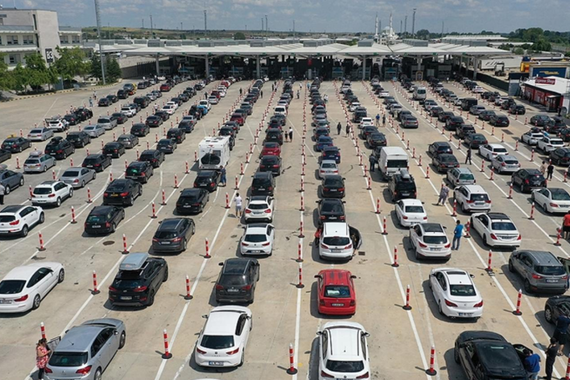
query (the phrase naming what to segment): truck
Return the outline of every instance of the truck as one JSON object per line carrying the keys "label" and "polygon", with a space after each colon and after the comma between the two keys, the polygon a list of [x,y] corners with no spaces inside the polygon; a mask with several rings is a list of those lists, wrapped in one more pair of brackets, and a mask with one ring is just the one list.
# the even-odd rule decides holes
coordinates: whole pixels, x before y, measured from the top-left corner
{"label": "truck", "polygon": [[216,136],[212,137],[205,137],[199,144],[199,154],[198,161],[200,170],[220,170],[228,164],[230,156],[230,136]]}
{"label": "truck", "polygon": [[413,93],[413,100],[416,100],[420,102],[420,104],[424,102],[426,98],[427,93],[426,88],[422,86],[417,86],[419,87],[416,87]]}
{"label": "truck", "polygon": [[409,159],[408,155],[402,148],[398,147],[382,147],[379,153],[378,165],[380,172],[384,179],[388,179],[390,178],[401,169],[406,169],[409,165]]}

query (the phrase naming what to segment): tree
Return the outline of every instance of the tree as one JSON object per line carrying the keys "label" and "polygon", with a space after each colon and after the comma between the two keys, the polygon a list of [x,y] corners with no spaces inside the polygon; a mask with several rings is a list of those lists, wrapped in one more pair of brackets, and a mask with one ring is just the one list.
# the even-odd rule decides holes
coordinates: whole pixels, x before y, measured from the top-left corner
{"label": "tree", "polygon": [[421,29],[416,32],[416,36],[421,39],[428,39],[430,35],[430,34],[429,30],[425,29]]}
{"label": "tree", "polygon": [[55,68],[48,68],[44,59],[40,53],[33,53],[26,56],[25,60],[26,64],[24,71],[26,76],[25,81],[20,83],[25,87],[28,85],[34,89],[39,89],[46,84],[55,84],[58,80],[58,76]]}
{"label": "tree", "polygon": [[245,34],[241,32],[236,32],[234,35],[234,40],[245,40],[246,38]]}
{"label": "tree", "polygon": [[533,42],[537,42],[539,40],[544,38],[544,32],[542,28],[540,28],[534,27],[536,28],[531,28],[527,29],[524,31],[522,36],[524,40]]}
{"label": "tree", "polygon": [[107,81],[111,82],[115,82],[116,81],[120,78],[122,77],[122,72],[120,67],[119,64],[115,58],[111,58],[110,60],[107,60],[106,69]]}
{"label": "tree", "polygon": [[532,50],[537,51],[551,51],[552,48],[550,43],[548,42],[544,39],[540,39],[534,43],[531,47]]}
{"label": "tree", "polygon": [[77,76],[84,76],[88,71],[88,65],[84,62],[85,54],[78,46],[70,49],[62,48],[58,46],[55,50],[58,52],[59,58],[55,61],[54,66],[64,80],[71,80]]}
{"label": "tree", "polygon": [[100,58],[98,54],[93,54],[89,66],[89,71],[88,71],[91,76],[100,79],[102,79],[102,74],[101,67]]}
{"label": "tree", "polygon": [[523,48],[519,47],[517,47],[514,51],[515,54],[520,55],[524,55],[525,52]]}

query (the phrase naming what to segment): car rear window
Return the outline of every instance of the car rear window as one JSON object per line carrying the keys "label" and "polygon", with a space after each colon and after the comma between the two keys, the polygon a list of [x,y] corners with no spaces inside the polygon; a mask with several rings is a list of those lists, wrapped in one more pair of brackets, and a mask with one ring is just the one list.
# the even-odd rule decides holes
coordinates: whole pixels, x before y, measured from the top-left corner
{"label": "car rear window", "polygon": [[0,215],[0,223],[7,223],[11,222],[15,220],[15,216],[7,215]]}
{"label": "car rear window", "polygon": [[491,227],[492,230],[501,231],[515,231],[516,229],[515,225],[511,222],[492,222]]}
{"label": "car rear window", "polygon": [[332,169],[336,168],[336,164],[334,163],[325,163],[321,164],[321,166],[323,169]]}
{"label": "car rear window", "polygon": [[348,286],[336,285],[328,285],[330,286],[325,286],[325,290],[324,293],[325,297],[342,298],[349,298],[350,296],[350,290]]}
{"label": "car rear window", "polygon": [[489,200],[489,198],[487,194],[471,194],[471,200],[474,201],[485,201]]}
{"label": "car rear window", "polygon": [[116,183],[108,186],[107,191],[108,192],[121,192],[126,190],[127,188],[126,183]]}
{"label": "car rear window", "polygon": [[35,164],[39,163],[39,160],[37,159],[27,159],[25,162],[25,164]]}
{"label": "car rear window", "polygon": [[333,202],[326,202],[328,203],[324,203],[321,208],[321,211],[326,212],[342,212],[343,210],[342,204],[337,202],[331,203]]}
{"label": "car rear window", "polygon": [[453,285],[454,284],[450,285],[450,294],[454,296],[474,296],[476,295],[475,288],[471,285],[467,284]]}
{"label": "car rear window", "polygon": [[77,177],[79,174],[79,172],[77,171],[65,171],[62,175],[62,177]]}
{"label": "car rear window", "polygon": [[50,366],[59,367],[78,367],[83,365],[87,363],[88,357],[88,352],[59,352],[55,351],[51,356],[49,363]]}
{"label": "car rear window", "polygon": [[219,284],[226,286],[242,286],[247,284],[246,276],[242,275],[229,275],[223,274],[219,280]]}
{"label": "car rear window", "polygon": [[397,185],[397,189],[402,190],[407,190],[414,191],[416,188],[415,183],[412,181],[399,181]]}
{"label": "car rear window", "polygon": [[423,207],[421,206],[405,206],[405,212],[408,213],[423,213],[424,211]]}
{"label": "car rear window", "polygon": [[154,237],[158,239],[172,239],[177,237],[177,235],[176,231],[156,231],[155,235]]}
{"label": "car rear window", "polygon": [[211,349],[221,349],[230,348],[234,346],[234,340],[233,336],[222,336],[208,335],[204,335],[201,342],[201,346]]}
{"label": "car rear window", "polygon": [[268,179],[264,179],[256,178],[254,180],[253,178],[252,185],[254,187],[261,187],[270,186],[270,182]]}
{"label": "car rear window", "polygon": [[90,223],[100,223],[105,222],[106,219],[105,216],[101,215],[89,215],[87,219],[87,222]]}
{"label": "car rear window", "polygon": [[84,164],[89,165],[97,164],[100,161],[96,158],[87,158],[84,160]]}
{"label": "car rear window", "polygon": [[139,168],[135,167],[128,167],[127,170],[126,174],[127,176],[132,175],[138,175],[140,172]]}
{"label": "car rear window", "polygon": [[473,174],[469,173],[465,173],[467,174],[461,174],[459,175],[459,179],[464,180],[474,180],[474,178]]}
{"label": "car rear window", "polygon": [[325,245],[334,246],[345,246],[350,244],[351,242],[349,238],[347,237],[325,237],[324,239],[323,237],[323,242]]}
{"label": "car rear window", "polygon": [[446,236],[435,236],[425,235],[423,241],[427,244],[443,244],[447,242],[447,240]]}
{"label": "car rear window", "polygon": [[260,234],[246,234],[244,240],[245,241],[247,242],[258,243],[267,241],[267,239],[266,235]]}
{"label": "car rear window", "polygon": [[389,168],[406,168],[408,165],[408,161],[406,160],[388,160],[386,166]]}
{"label": "car rear window", "polygon": [[364,363],[361,361],[346,361],[332,360],[328,360],[326,364],[326,368],[331,371],[336,372],[343,372],[350,373],[359,372],[364,369]]}
{"label": "car rear window", "polygon": [[52,193],[52,188],[48,187],[36,187],[33,192],[35,194],[41,195],[50,194]]}
{"label": "car rear window", "polygon": [[555,200],[563,200],[565,201],[570,200],[570,196],[567,192],[561,191],[556,192],[552,191],[551,193],[552,195],[552,199]]}
{"label": "car rear window", "polygon": [[267,204],[261,204],[257,203],[259,204],[249,204],[248,207],[249,209],[254,210],[264,210],[268,208]]}
{"label": "car rear window", "polygon": [[560,276],[566,274],[565,270],[563,266],[542,266],[539,265],[535,266],[535,271],[540,274],[547,275]]}
{"label": "car rear window", "polygon": [[1,282],[0,283],[0,294],[15,294],[20,293],[23,289],[25,285],[25,281],[17,280],[6,280]]}

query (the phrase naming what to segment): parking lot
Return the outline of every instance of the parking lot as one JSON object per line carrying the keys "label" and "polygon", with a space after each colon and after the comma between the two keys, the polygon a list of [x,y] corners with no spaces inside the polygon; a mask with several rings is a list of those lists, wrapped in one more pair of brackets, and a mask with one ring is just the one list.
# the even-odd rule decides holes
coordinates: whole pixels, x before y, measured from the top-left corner
{"label": "parking lot", "polygon": [[[435,347],[435,378],[464,379],[466,374],[452,356],[456,337],[465,330],[487,330],[500,333],[511,342],[523,344],[542,354],[554,327],[545,321],[543,310],[546,299],[523,292],[520,316],[513,316],[522,279],[507,269],[510,250],[493,249],[492,276],[487,272],[489,249],[476,234],[464,239],[447,264],[417,260],[410,247],[408,229],[398,226],[386,184],[377,171],[370,173],[370,189],[365,172],[370,151],[358,136],[357,125],[353,125],[354,139],[344,131],[351,114],[345,110],[339,82],[322,82],[320,92],[328,95],[327,114],[334,143],[341,151],[340,174],[346,178],[346,222],[359,230],[363,242],[352,260],[338,263],[322,260],[312,239],[318,223],[317,204],[320,180],[317,176],[320,153],[314,152],[307,82],[293,83],[295,93],[301,87],[301,99],[294,98],[289,106],[286,129],[293,128],[293,141],[282,144],[282,173],[276,178],[274,226],[276,230],[273,256],[260,259],[260,278],[251,308],[253,325],[243,367],[230,370],[205,369],[196,365],[192,353],[208,312],[216,306],[214,285],[221,267],[217,264],[238,255],[244,222],[236,217],[234,207],[226,208],[226,195],[231,202],[238,192],[245,198],[258,164],[265,128],[282,91],[282,81],[272,94],[270,81],[263,86],[263,94],[241,128],[227,168],[228,185],[212,193],[205,211],[192,217],[197,227],[185,252],[177,255],[159,255],[168,261],[169,276],[156,295],[154,306],[136,309],[111,307],[107,291],[123,258],[123,234],[129,252],[148,252],[160,220],[174,216],[175,203],[181,190],[192,186],[198,168],[193,159],[200,141],[227,120],[242,90],[245,94],[252,83],[243,81],[230,86],[227,93],[157,170],[114,233],[100,237],[85,236],[83,223],[90,210],[100,203],[112,173],[114,179],[124,176],[125,162],[135,161],[139,152],[156,145],[156,137],[163,138],[164,127],[153,128],[136,149],[130,149],[88,185],[93,203],[87,203],[87,188],[79,189],[58,208],[45,208],[45,222],[32,229],[26,238],[1,238],[0,243],[0,279],[14,267],[35,262],[61,262],[65,265],[66,279],[54,288],[37,310],[17,315],[3,314],[0,329],[0,371],[5,379],[35,378],[35,344],[40,337],[40,323],[44,324],[49,338],[64,334],[69,328],[87,320],[106,317],[126,322],[127,341],[103,374],[104,379],[250,379],[319,378],[317,333],[326,322],[345,319],[318,314],[315,274],[326,268],[347,268],[356,277],[357,311],[349,320],[362,324],[367,329],[372,379],[389,379],[397,377],[425,378],[430,359],[430,347]],[[450,239],[457,219],[466,224],[469,217],[458,209],[454,218],[452,191],[444,207],[435,205],[444,176],[429,167],[428,145],[434,141],[450,141],[462,168],[467,150],[434,118],[430,118],[397,82],[381,82],[383,87],[418,118],[420,128],[402,130],[397,122],[379,128],[386,136],[389,146],[409,147],[410,169],[430,221],[445,225]],[[531,196],[514,189],[509,200],[510,175],[494,174],[492,181],[489,163],[473,152],[471,170],[492,199],[492,210],[508,214],[522,235],[522,248],[551,251],[555,256],[569,257],[567,240],[556,246],[556,231],[563,218],[547,214],[537,206],[531,219]],[[440,314],[428,285],[429,271],[439,267],[461,268],[471,273],[484,301],[484,315],[478,320],[448,319]],[[27,131],[54,114],[65,114],[71,106],[88,105],[89,92],[77,92],[0,104],[2,117],[1,136]],[[502,143],[524,168],[539,168],[543,156],[532,152],[518,138],[530,128],[524,122],[538,112],[528,106],[526,116],[510,117],[510,127],[494,128],[479,121],[474,127],[492,143]],[[101,150],[101,141],[106,143],[122,133],[120,125],[55,165],[56,176],[71,165],[70,158],[79,166],[86,154]],[[25,175],[25,184],[5,197],[5,205],[30,204],[28,189],[52,178],[52,172]],[[381,100],[372,93],[370,83],[352,82],[352,89],[370,116],[386,113]],[[199,92],[164,124],[166,130],[177,121],[203,94]],[[547,186],[568,189],[561,166]],[[287,375],[289,344],[293,344],[297,375]],[[157,101],[162,103],[193,83],[183,81]],[[163,359],[163,330],[167,330],[172,359]],[[93,107],[94,118],[112,112],[123,100],[110,107]],[[21,165],[31,150],[27,150],[4,162],[13,170],[18,157]],[[563,356],[555,363],[555,377],[565,374],[566,362]],[[459,83],[444,83],[460,97],[469,95]],[[435,99],[445,110],[460,111],[428,92],[428,98]],[[96,272],[101,293],[93,296],[92,272]],[[190,279],[192,300],[184,300],[186,275]],[[402,310],[409,285],[411,311]],[[118,85],[97,93],[101,97],[122,87]],[[394,250],[398,249],[399,267],[392,267]],[[133,118],[144,120],[152,105]],[[219,80],[201,90],[210,92],[218,86]],[[71,205],[75,210],[77,224],[71,223]],[[46,250],[38,250],[41,231]],[[297,287],[301,268],[304,287]],[[211,258],[205,258],[207,239]],[[340,122],[343,130],[338,135],[335,126]],[[33,144],[42,150],[46,142]],[[151,218],[154,202],[157,218]],[[158,89],[156,85],[138,93]],[[303,261],[298,264],[299,246]],[[359,162],[358,152],[362,152],[362,167]],[[251,146],[253,154],[245,161]]]}

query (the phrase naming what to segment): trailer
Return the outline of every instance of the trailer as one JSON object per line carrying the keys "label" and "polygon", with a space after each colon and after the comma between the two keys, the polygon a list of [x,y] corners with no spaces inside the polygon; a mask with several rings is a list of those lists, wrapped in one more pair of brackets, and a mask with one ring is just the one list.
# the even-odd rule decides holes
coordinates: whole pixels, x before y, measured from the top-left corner
{"label": "trailer", "polygon": [[230,136],[216,136],[214,137],[205,137],[199,144],[199,155],[198,159],[199,165],[199,169],[220,170],[228,164],[230,156]]}

